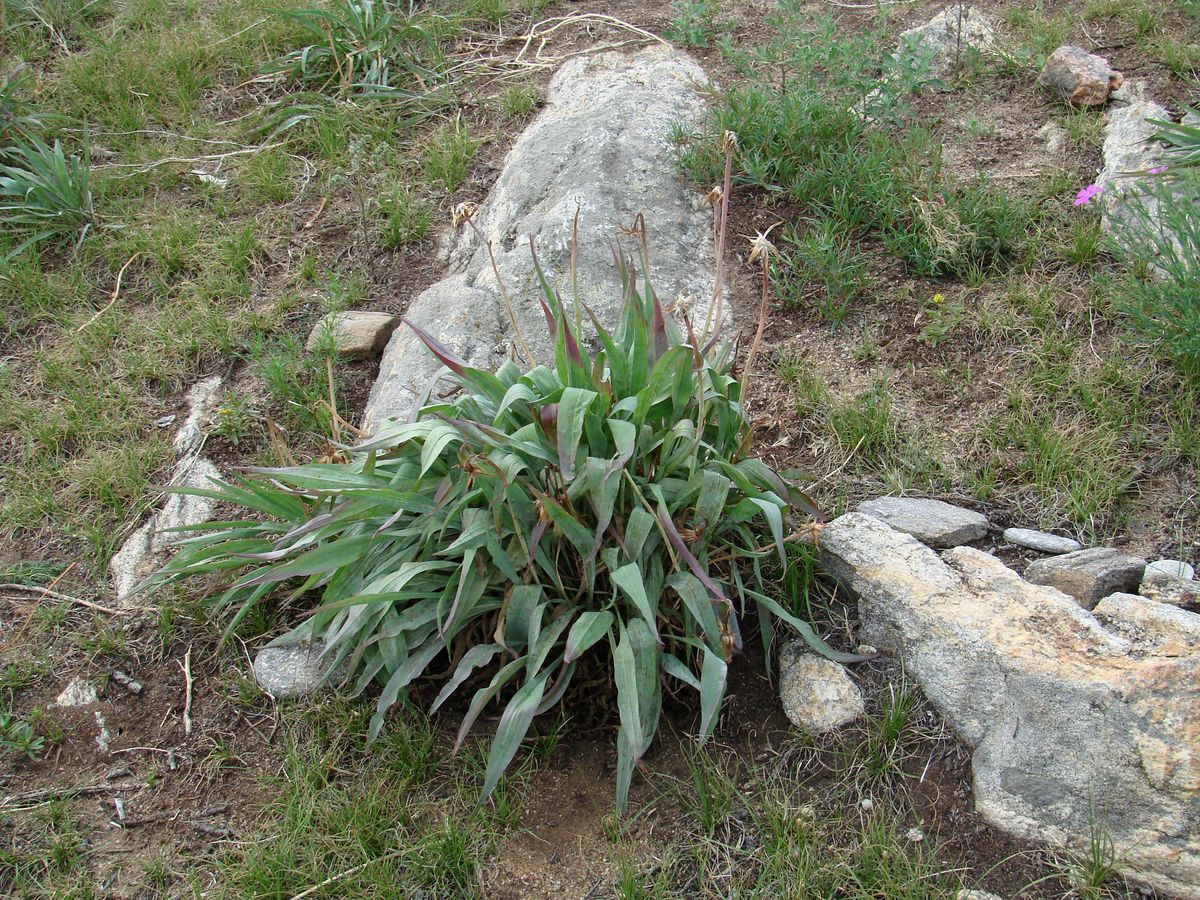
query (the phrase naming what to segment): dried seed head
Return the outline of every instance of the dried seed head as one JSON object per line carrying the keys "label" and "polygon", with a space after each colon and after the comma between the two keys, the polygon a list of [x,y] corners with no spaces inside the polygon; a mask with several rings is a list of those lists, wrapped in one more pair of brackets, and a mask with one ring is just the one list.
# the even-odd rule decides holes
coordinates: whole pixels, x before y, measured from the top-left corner
{"label": "dried seed head", "polygon": [[782,223],[776,222],[765,230],[757,232],[754,238],[748,239],[751,245],[751,250],[748,260],[748,264],[753,264],[761,257],[766,264],[771,256],[778,253],[777,249],[768,237],[771,231]]}
{"label": "dried seed head", "polygon": [[723,188],[719,185],[715,185],[708,193],[706,196],[706,201],[708,205],[716,207],[720,205],[724,195]]}
{"label": "dried seed head", "polygon": [[477,204],[469,201],[464,201],[453,207],[451,219],[452,227],[457,229],[464,223],[468,222],[477,210]]}
{"label": "dried seed head", "polygon": [[730,152],[738,147],[738,137],[736,133],[732,131],[725,131],[723,137],[723,150],[726,152]]}

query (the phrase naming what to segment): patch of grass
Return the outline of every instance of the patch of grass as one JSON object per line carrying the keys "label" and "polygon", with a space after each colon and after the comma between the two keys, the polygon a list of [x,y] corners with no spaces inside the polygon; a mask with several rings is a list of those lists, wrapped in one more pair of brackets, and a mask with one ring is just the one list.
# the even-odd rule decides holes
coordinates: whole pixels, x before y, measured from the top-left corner
{"label": "patch of grass", "polygon": [[[772,274],[778,294],[786,304],[798,305],[810,297],[824,319],[835,327],[842,323],[870,284],[869,267],[860,251],[851,244],[834,220],[825,219],[811,225],[801,235],[791,230],[785,236]],[[807,285],[816,282],[816,291],[806,290]]]}
{"label": "patch of grass", "polygon": [[[675,132],[680,166],[696,183],[717,183],[721,173],[721,142],[728,131],[739,137],[734,170],[737,181],[780,193],[829,223],[834,240],[875,234],[920,276],[953,275],[978,279],[998,268],[1024,260],[1027,236],[1036,229],[1038,209],[984,181],[961,183],[943,173],[939,141],[911,121],[911,95],[931,79],[928,57],[908,50],[881,58],[880,48],[890,43],[884,31],[873,29],[854,37],[839,32],[831,19],[808,19],[791,5],[769,20],[774,35],[753,53],[738,59],[749,80],[724,92],[701,135]],[[834,302],[829,309],[837,317],[840,305]]]}
{"label": "patch of grass", "polygon": [[506,118],[516,120],[523,119],[531,113],[537,103],[537,90],[532,84],[512,84],[506,90],[501,101],[501,108]]}
{"label": "patch of grass", "polygon": [[465,123],[459,117],[453,124],[445,126],[437,131],[426,145],[422,159],[422,169],[427,177],[448,192],[452,192],[465,180],[469,165],[480,145],[471,135]]}
{"label": "patch of grass", "polygon": [[[848,782],[839,781],[816,793],[780,764],[769,764],[744,772],[725,772],[715,758],[697,764],[720,774],[712,776],[728,783],[735,777],[741,785],[728,803],[706,804],[693,786],[682,782],[680,792],[694,796],[683,801],[687,808],[707,808],[712,815],[694,820],[682,834],[676,833],[672,851],[659,865],[640,867],[630,857],[624,857],[619,892],[622,897],[673,897],[697,895],[696,885],[720,885],[720,897],[771,897],[927,900],[952,900],[963,885],[939,864],[937,847],[928,839],[916,842],[904,837],[910,826],[904,809],[879,808],[866,814],[859,811],[856,789]],[[706,791],[711,780],[699,784]],[[784,746],[784,754],[796,748]]]}
{"label": "patch of grass", "polygon": [[380,217],[380,242],[385,249],[395,249],[419,242],[424,239],[432,220],[432,210],[426,202],[419,198],[406,186],[399,185],[393,187],[378,199],[378,210]]}
{"label": "patch of grass", "polygon": [[901,422],[892,407],[891,394],[885,381],[878,381],[867,390],[841,401],[832,397],[818,376],[813,374],[802,359],[784,358],[777,364],[780,373],[789,384],[804,431],[811,434],[813,447],[831,468],[845,464],[850,470],[876,478],[890,490],[900,491],[915,488],[931,489],[945,483],[946,473],[942,464],[931,451],[928,437]]}
{"label": "patch of grass", "polygon": [[450,772],[457,764],[448,761],[423,715],[397,716],[387,734],[379,738],[369,765],[358,756],[366,736],[363,707],[337,703],[301,716],[285,749],[282,774],[265,785],[270,801],[259,817],[260,837],[229,851],[218,860],[223,897],[293,896],[338,873],[349,873],[330,888],[339,896],[473,896],[478,893],[481,868],[501,833],[487,810],[458,801]]}
{"label": "patch of grass", "polygon": [[11,897],[91,897],[100,895],[101,889],[89,872],[86,863],[88,848],[87,835],[71,817],[66,802],[55,800],[44,809],[20,814],[18,818],[0,818],[0,831],[6,838],[0,848],[0,885]]}

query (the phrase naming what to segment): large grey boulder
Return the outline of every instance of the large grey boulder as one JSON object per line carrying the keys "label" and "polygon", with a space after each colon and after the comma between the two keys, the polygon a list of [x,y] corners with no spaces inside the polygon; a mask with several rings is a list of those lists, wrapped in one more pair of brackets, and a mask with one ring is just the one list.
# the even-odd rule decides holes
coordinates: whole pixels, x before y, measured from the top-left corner
{"label": "large grey boulder", "polygon": [[863,641],[896,654],[949,724],[972,748],[976,809],[989,824],[1025,840],[1084,851],[1100,816],[1119,851],[1119,864],[1130,875],[1172,895],[1200,899],[1200,717],[1200,617],[1138,597],[1106,598],[1092,614],[1057,589],[1028,583],[989,554],[964,546],[939,554],[872,517],[849,513],[822,529],[819,554],[826,570],[859,599]]}
{"label": "large grey boulder", "polygon": [[863,716],[865,711],[862,693],[842,665],[807,651],[807,646],[801,641],[792,641],[784,647],[779,656],[779,693],[785,714],[792,724],[809,734],[821,734],[847,724]]}
{"label": "large grey boulder", "polygon": [[1026,568],[1025,577],[1033,583],[1052,586],[1074,598],[1082,606],[1090,610],[1101,599],[1115,592],[1135,592],[1141,581],[1146,565],[1145,560],[1113,548],[1089,548],[1047,559],[1036,560]]}
{"label": "large grey boulder", "polygon": [[987,531],[988,520],[981,514],[937,500],[919,498],[881,497],[862,502],[858,507],[859,512],[877,518],[931,546],[940,547],[951,547],[983,538]]}
{"label": "large grey boulder", "polygon": [[[577,286],[579,294],[607,328],[617,321],[622,297],[620,276],[612,258],[612,240],[636,256],[639,240],[620,231],[632,228],[639,213],[645,217],[654,286],[664,303],[689,312],[699,331],[714,292],[713,217],[701,194],[677,179],[670,135],[674,123],[697,124],[703,116],[706,79],[701,67],[685,53],[656,46],[634,54],[606,53],[570,60],[552,77],[545,108],[517,139],[492,190],[449,249],[449,276],[414,299],[405,315],[476,366],[493,369],[509,354],[525,367],[524,344],[540,363],[552,362],[552,349],[538,297],[540,292],[528,244],[532,237],[542,269],[570,302],[572,286],[569,274],[574,224],[578,212]],[[363,428],[375,432],[387,419],[406,419],[429,390],[440,368],[409,328],[401,326],[387,346],[364,416]],[[521,334],[512,326],[488,251],[489,243]]]}

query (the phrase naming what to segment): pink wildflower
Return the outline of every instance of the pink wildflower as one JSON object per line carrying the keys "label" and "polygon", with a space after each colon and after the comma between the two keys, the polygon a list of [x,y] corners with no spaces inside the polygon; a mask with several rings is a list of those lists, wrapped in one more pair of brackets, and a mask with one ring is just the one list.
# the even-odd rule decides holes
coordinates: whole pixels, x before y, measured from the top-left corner
{"label": "pink wildflower", "polygon": [[1077,195],[1074,201],[1075,207],[1086,205],[1093,199],[1103,193],[1104,188],[1096,184],[1091,184],[1082,189]]}
{"label": "pink wildflower", "polygon": [[1158,165],[1153,167],[1148,170],[1148,174],[1153,175],[1157,175],[1165,173],[1169,168],[1165,165]]}

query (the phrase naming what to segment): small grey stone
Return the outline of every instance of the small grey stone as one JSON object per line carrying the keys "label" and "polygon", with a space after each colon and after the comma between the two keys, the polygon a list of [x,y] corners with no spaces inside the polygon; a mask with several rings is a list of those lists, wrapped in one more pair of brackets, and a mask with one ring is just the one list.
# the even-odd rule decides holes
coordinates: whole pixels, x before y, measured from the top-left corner
{"label": "small grey stone", "polygon": [[1146,564],[1145,560],[1122,552],[1114,548],[1090,548],[1047,559],[1034,561],[1026,568],[1025,577],[1031,583],[1055,587],[1073,598],[1086,609],[1092,609],[1100,599],[1117,592],[1134,592],[1142,579]]}
{"label": "small grey stone", "polygon": [[882,497],[860,503],[857,511],[883,521],[897,530],[913,536],[927,545],[942,548],[949,548],[980,539],[986,535],[988,520],[981,514],[937,500],[915,498]]}
{"label": "small grey stone", "polygon": [[332,341],[332,348],[340,355],[351,360],[368,359],[380,354],[400,322],[399,317],[380,312],[366,311],[349,311],[330,314],[322,318],[314,327],[305,345],[310,352],[326,345],[327,341]]}
{"label": "small grey stone", "polygon": [[277,699],[310,695],[336,679],[324,680],[327,670],[326,661],[319,658],[323,647],[318,641],[278,647],[268,646],[259,651],[253,662],[253,674],[260,688]]}
{"label": "small grey stone", "polygon": [[1185,561],[1168,559],[1160,559],[1148,563],[1146,567],[1146,576],[1161,574],[1175,579],[1190,580],[1195,578],[1195,569]]}
{"label": "small grey stone", "polygon": [[86,679],[77,677],[71,680],[68,684],[56,698],[55,705],[61,708],[69,708],[83,706],[98,702],[99,698],[96,686]]}
{"label": "small grey stone", "polygon": [[956,900],[1003,900],[998,896],[987,891],[962,889],[956,894]]}
{"label": "small grey stone", "polygon": [[1073,539],[1031,529],[1017,528],[1008,528],[1002,533],[1003,540],[1019,546],[1050,554],[1061,554],[1073,552],[1082,549],[1082,545]]}
{"label": "small grey stone", "polygon": [[793,641],[783,648],[779,661],[779,690],[784,712],[793,725],[811,734],[820,734],[842,726],[862,716],[865,711],[861,691],[840,664],[808,652],[803,641]]}
{"label": "small grey stone", "polygon": [[1110,67],[1107,59],[1089,53],[1081,48],[1069,45],[1060,47],[1048,57],[1040,76],[1041,83],[1051,89],[1057,96],[1076,107],[1102,105],[1106,103],[1111,92],[1119,88],[1124,80],[1123,75]]}

